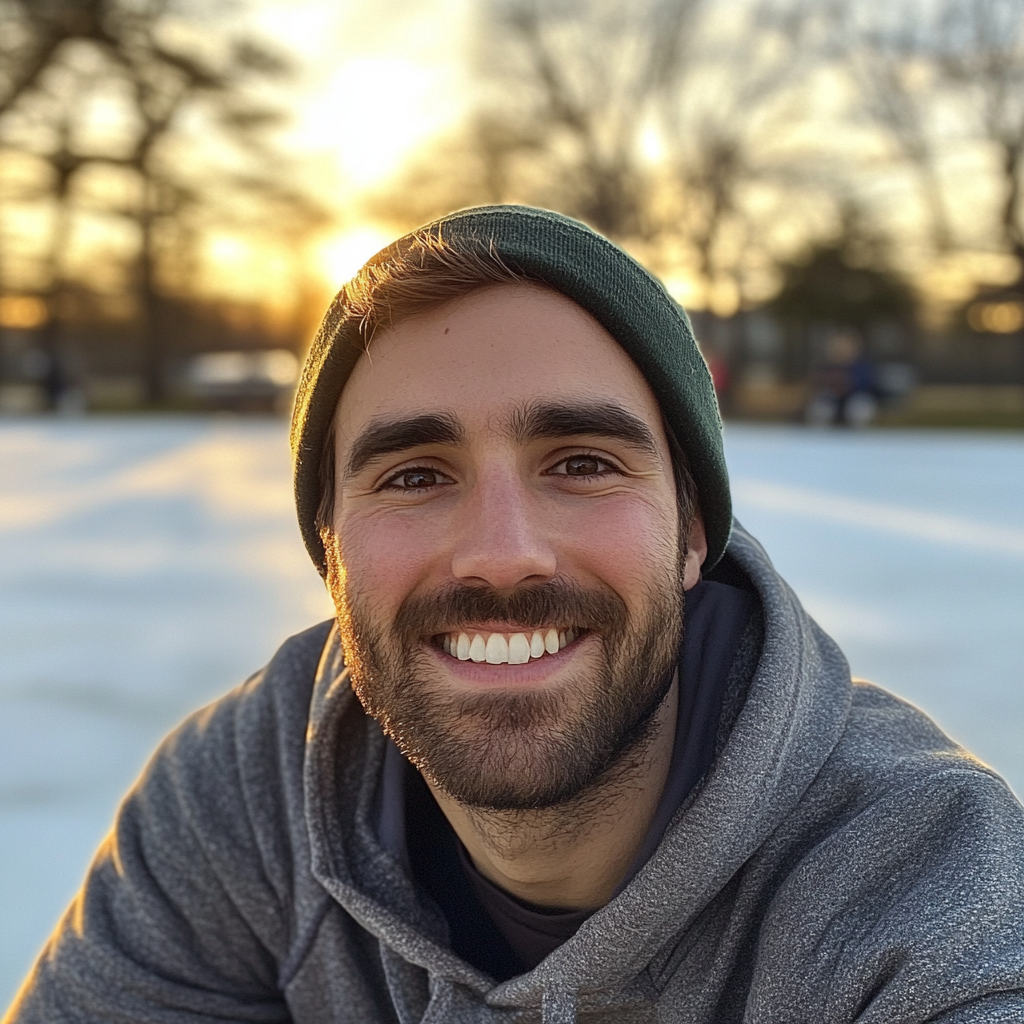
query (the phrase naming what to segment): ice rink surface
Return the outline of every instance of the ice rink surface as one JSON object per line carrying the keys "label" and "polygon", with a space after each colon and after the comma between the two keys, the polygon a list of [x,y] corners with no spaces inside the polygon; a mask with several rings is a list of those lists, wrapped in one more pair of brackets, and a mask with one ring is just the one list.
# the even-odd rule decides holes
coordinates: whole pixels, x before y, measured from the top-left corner
{"label": "ice rink surface", "polygon": [[[292,508],[285,423],[273,420],[96,418],[78,421],[25,420],[0,422],[0,1006],[5,1005],[75,889],[123,794],[160,738],[182,716],[258,669],[285,636],[330,615],[326,595],[301,546]],[[1024,794],[1024,435],[889,432],[845,433],[730,425],[726,437],[738,519],[757,536],[807,607],[844,648],[855,674],[872,679],[915,702]]]}

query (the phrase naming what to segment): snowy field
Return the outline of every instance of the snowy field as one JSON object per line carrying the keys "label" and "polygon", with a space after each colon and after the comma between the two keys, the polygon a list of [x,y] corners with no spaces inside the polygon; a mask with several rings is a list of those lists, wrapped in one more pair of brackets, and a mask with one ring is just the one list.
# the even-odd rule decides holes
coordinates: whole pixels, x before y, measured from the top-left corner
{"label": "snowy field", "polygon": [[[6,1003],[78,883],[123,794],[158,739],[181,717],[258,668],[285,636],[329,615],[328,601],[300,543],[292,512],[285,424],[265,419],[96,419],[75,422],[5,421],[0,426],[0,1009]],[[739,518],[760,540],[812,612],[845,648],[855,673],[876,680],[925,708],[950,732],[1024,792],[1024,441],[1021,435],[874,432],[857,435],[732,426],[726,436]]]}

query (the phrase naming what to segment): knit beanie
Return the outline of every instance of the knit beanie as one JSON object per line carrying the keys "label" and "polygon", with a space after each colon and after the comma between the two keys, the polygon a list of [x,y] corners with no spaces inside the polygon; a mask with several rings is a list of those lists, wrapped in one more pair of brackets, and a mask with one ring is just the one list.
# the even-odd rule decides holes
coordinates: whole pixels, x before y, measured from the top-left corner
{"label": "knit beanie", "polygon": [[[723,555],[732,527],[731,500],[722,440],[722,425],[710,374],[697,346],[688,318],[653,275],[611,242],[582,223],[550,211],[515,205],[474,207],[442,218],[415,233],[430,232],[456,250],[489,249],[510,267],[561,292],[590,313],[626,351],[647,380],[668,423],[686,456],[696,486],[708,544],[704,573],[710,571]],[[343,288],[327,312],[307,356],[296,395],[291,430],[295,494],[299,524],[309,554],[322,575],[326,574],[325,553],[315,520],[320,502],[320,463],[326,437],[344,385],[365,346],[360,317],[347,307]],[[408,246],[413,235],[406,235],[372,258],[367,264],[384,263]]]}

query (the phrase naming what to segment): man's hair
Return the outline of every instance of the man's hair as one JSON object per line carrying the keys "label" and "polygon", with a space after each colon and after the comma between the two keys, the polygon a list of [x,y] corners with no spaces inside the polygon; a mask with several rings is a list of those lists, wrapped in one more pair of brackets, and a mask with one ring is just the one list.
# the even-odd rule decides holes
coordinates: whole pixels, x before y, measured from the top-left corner
{"label": "man's hair", "polygon": [[[376,331],[431,311],[480,289],[503,284],[531,283],[549,290],[552,286],[504,261],[492,245],[457,248],[443,241],[439,229],[413,232],[401,250],[389,249],[365,265],[354,278],[343,287],[335,303],[345,307],[349,315],[358,318],[364,347],[368,350]],[[663,425],[669,446],[681,526],[687,530],[698,508],[697,491],[686,456],[669,424],[663,417]],[[333,417],[322,448],[318,472],[320,497],[315,522],[320,535],[332,529],[335,497],[335,422]]]}

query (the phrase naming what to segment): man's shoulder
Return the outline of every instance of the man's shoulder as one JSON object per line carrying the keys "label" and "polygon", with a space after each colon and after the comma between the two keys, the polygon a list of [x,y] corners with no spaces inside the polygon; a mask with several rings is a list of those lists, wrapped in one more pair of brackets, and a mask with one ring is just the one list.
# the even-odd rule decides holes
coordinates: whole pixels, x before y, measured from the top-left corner
{"label": "man's shoulder", "polygon": [[949,737],[925,712],[909,701],[873,683],[860,679],[853,679],[851,706],[846,728],[834,756],[849,769],[862,768],[877,778],[882,785],[922,778],[937,773],[963,771],[982,780],[989,779],[1001,781],[995,772]]}
{"label": "man's shoulder", "polygon": [[322,623],[286,640],[263,669],[215,701],[193,713],[165,738],[122,805],[115,831],[117,844],[123,851],[142,850],[141,861],[159,860],[174,879],[197,857],[225,889],[237,889],[243,903],[251,893],[265,891],[268,878],[273,892],[288,892],[293,886],[294,850],[305,843],[303,784],[304,748],[312,690],[331,623]]}
{"label": "man's shoulder", "polygon": [[307,720],[317,668],[334,621],[328,620],[287,638],[278,648],[268,663],[241,683],[191,714],[168,738],[173,741],[180,734],[207,737],[226,727],[242,730],[238,738],[244,741],[247,731],[260,725],[276,728]]}
{"label": "man's shoulder", "polygon": [[[335,622],[331,619],[319,623],[287,638],[279,647],[265,668],[253,678],[262,677],[261,683],[268,692],[276,693],[283,688],[285,697],[290,700],[302,699],[307,707],[319,663]],[[296,692],[296,688],[300,688],[302,693]]]}
{"label": "man's shoulder", "polygon": [[768,999],[778,1006],[801,1006],[812,1019],[946,1020],[945,1012],[1002,992],[1018,993],[1011,1005],[1018,1012],[1021,981],[1020,922],[1024,904],[1024,811],[999,776],[960,748],[917,709],[880,689],[857,683],[847,731],[812,786],[752,863],[748,879],[767,909],[757,925],[758,959],[750,1000]]}
{"label": "man's shoulder", "polygon": [[1001,776],[945,734],[937,724],[915,705],[872,683],[854,679],[852,701],[846,727],[829,760],[807,794],[811,802],[829,808],[828,814],[841,828],[855,822],[858,826],[880,828],[888,833],[893,844],[943,843],[959,830],[984,831],[994,820],[1024,841],[1024,810]]}
{"label": "man's shoulder", "polygon": [[198,1014],[204,1019],[283,1019],[279,980],[282,966],[314,925],[325,894],[310,874],[303,796],[303,745],[311,693],[331,623],[324,623],[287,640],[265,668],[216,701],[192,714],[165,739],[120,807],[113,830],[99,850],[74,909],[55,934],[25,994],[20,1020],[71,1020],[53,1005],[78,1008],[73,1019],[163,1020]]}
{"label": "man's shoulder", "polygon": [[911,1019],[907,1007],[921,1002],[933,1008],[965,1004],[993,992],[1020,988],[1020,957],[1006,951],[1019,946],[1019,922],[1024,911],[1024,810],[1000,776],[953,741],[918,708],[879,687],[856,680],[847,727],[827,763],[770,845],[787,864],[787,876],[775,888],[760,947],[766,963],[804,963],[814,968],[788,975],[786,1000],[793,1005],[831,1005],[821,1019],[849,1019],[834,1008],[858,993],[873,990],[878,1019]]}

